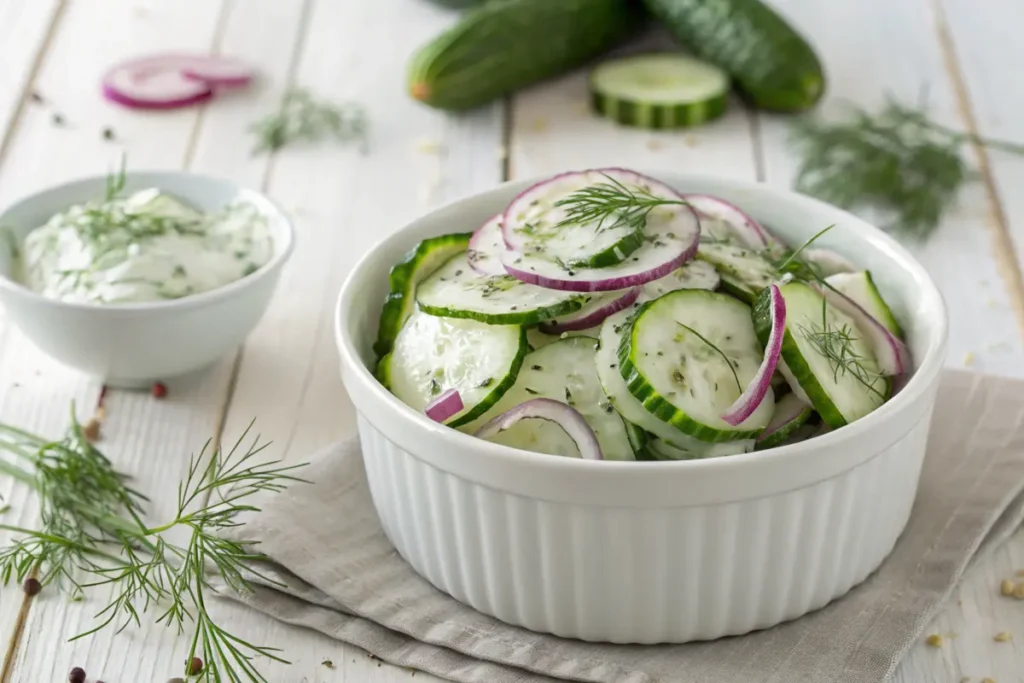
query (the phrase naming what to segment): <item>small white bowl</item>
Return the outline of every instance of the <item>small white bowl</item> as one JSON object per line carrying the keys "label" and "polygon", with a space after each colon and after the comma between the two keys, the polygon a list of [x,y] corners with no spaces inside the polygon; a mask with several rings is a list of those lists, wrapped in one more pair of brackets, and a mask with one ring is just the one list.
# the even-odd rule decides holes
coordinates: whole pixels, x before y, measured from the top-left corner
{"label": "small white bowl", "polygon": [[717,638],[769,627],[826,605],[869,576],[890,552],[907,522],[915,496],[947,341],[947,313],[941,295],[924,268],[897,241],[856,217],[820,201],[760,184],[638,168],[682,191],[715,194],[733,202],[795,246],[830,224],[836,226],[816,246],[833,249],[870,270],[907,331],[917,370],[904,388],[878,410],[845,427],[804,442],[760,452],[705,460],[670,462],[593,461],[532,453],[485,441],[437,424],[398,400],[374,378],[372,346],[392,264],[422,238],[479,226],[536,179],[509,183],[440,208],[386,238],[356,265],[339,295],[335,328],[343,381],[355,407],[370,490],[386,535],[414,569],[437,587],[482,612],[513,624],[566,637],[622,643],[682,642]]}
{"label": "small white bowl", "polygon": [[[153,187],[176,196],[204,212],[212,212],[235,200],[247,200],[267,216],[275,253],[260,269],[241,279],[210,291],[173,300],[109,305],[64,302],[39,295],[13,278],[14,262],[11,250],[0,248],[0,301],[13,321],[37,347],[57,361],[118,387],[138,387],[208,367],[241,344],[265,312],[284,266],[293,251],[294,229],[283,210],[262,194],[225,179],[173,171],[139,171],[126,174],[125,193]],[[104,196],[107,176],[94,176],[55,186],[21,199],[0,213],[0,225],[10,229],[20,246],[29,232],[72,205]]]}

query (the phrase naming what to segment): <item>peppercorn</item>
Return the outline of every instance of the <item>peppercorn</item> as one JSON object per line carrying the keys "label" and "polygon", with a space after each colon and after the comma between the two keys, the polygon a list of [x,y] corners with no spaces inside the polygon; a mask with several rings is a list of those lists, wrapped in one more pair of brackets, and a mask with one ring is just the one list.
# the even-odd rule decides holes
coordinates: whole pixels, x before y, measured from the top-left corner
{"label": "peppercorn", "polygon": [[190,663],[188,670],[188,675],[197,675],[202,672],[203,668],[203,664],[202,660],[198,657],[193,657]]}
{"label": "peppercorn", "polygon": [[84,683],[86,678],[86,672],[80,667],[75,667],[70,670],[68,678],[69,683]]}
{"label": "peppercorn", "polygon": [[165,397],[167,393],[167,386],[160,382],[155,382],[152,387],[152,394],[154,398],[160,399]]}
{"label": "peppercorn", "polygon": [[23,583],[23,589],[24,593],[30,596],[35,596],[41,591],[42,585],[36,578],[29,577]]}

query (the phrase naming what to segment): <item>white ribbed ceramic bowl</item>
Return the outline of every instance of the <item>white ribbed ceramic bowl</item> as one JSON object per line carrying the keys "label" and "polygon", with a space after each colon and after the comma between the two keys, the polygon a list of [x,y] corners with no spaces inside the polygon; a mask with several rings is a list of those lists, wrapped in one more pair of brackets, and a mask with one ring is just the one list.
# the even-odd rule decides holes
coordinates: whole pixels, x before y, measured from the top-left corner
{"label": "white ribbed ceramic bowl", "polygon": [[372,347],[390,266],[422,237],[475,228],[536,179],[509,183],[438,209],[387,238],[362,259],[343,286],[338,302],[336,329],[343,380],[355,406],[372,497],[388,538],[419,574],[456,599],[507,622],[566,637],[623,643],[681,642],[716,638],[768,627],[822,607],[865,579],[888,555],[906,524],[916,492],[947,339],[947,317],[941,295],[923,268],[891,238],[852,215],[815,200],[760,184],[640,169],[682,191],[716,194],[737,204],[790,243],[799,244],[829,224],[836,226],[815,245],[834,249],[869,269],[906,328],[917,370],[904,389],[874,413],[842,429],[799,444],[733,457],[681,462],[601,462],[536,454],[486,442],[437,424],[397,400],[372,377]]}

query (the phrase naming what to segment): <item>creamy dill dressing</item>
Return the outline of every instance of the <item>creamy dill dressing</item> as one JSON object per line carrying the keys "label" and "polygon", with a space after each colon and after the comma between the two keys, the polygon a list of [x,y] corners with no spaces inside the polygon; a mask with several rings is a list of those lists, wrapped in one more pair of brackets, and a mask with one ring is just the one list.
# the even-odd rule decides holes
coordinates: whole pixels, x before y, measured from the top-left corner
{"label": "creamy dill dressing", "polygon": [[212,214],[203,214],[157,189],[146,189],[123,198],[117,197],[70,207],[27,235],[22,248],[22,280],[29,288],[45,296],[70,302],[111,304],[175,299],[208,291],[242,278],[265,264],[273,254],[273,243],[265,217],[251,204],[237,203]]}

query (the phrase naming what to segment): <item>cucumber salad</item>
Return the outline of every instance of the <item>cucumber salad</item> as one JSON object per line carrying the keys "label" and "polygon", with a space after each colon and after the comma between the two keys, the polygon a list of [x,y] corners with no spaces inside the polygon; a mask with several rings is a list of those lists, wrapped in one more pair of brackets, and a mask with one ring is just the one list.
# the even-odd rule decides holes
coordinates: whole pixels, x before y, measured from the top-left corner
{"label": "cucumber salad", "polygon": [[868,272],[835,253],[812,246],[828,227],[802,245],[788,245],[738,207],[714,196],[681,193],[655,179],[625,169],[605,168],[558,174],[523,191],[499,214],[471,230],[422,240],[392,269],[375,345],[377,378],[402,402],[442,424],[486,440],[529,451],[594,460],[681,460],[732,455],[793,443],[854,422],[882,406],[913,370],[903,330]]}

